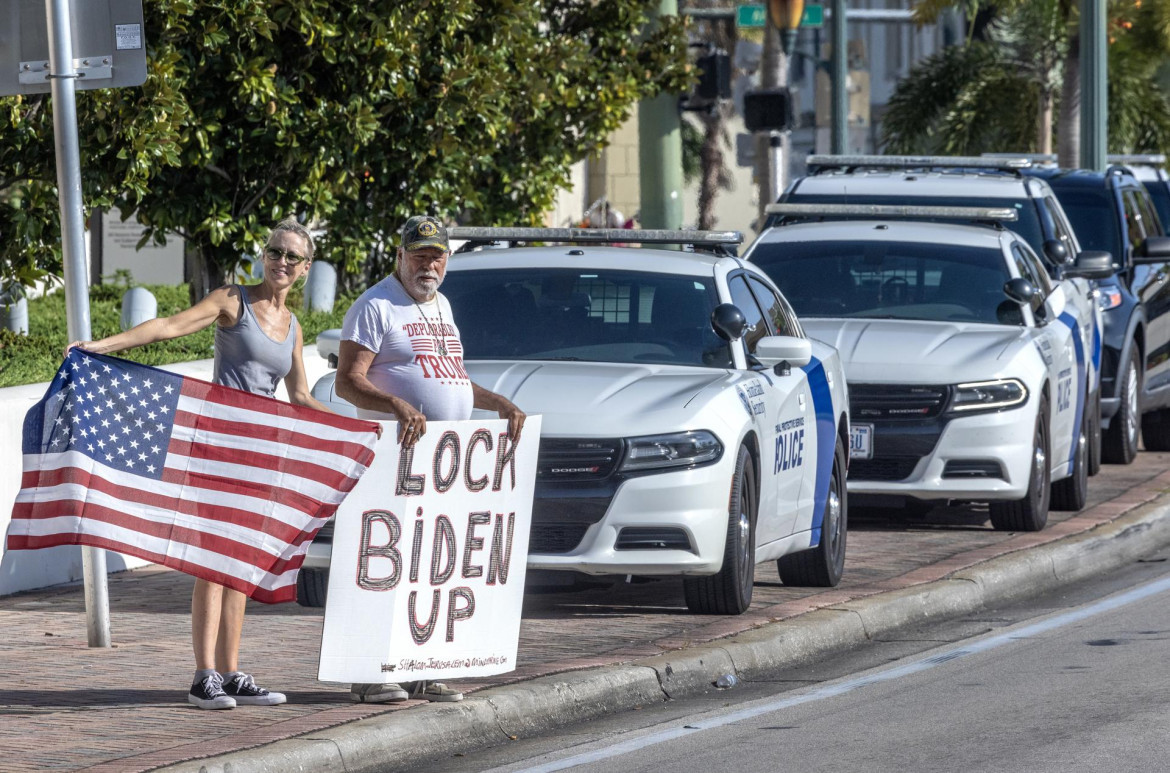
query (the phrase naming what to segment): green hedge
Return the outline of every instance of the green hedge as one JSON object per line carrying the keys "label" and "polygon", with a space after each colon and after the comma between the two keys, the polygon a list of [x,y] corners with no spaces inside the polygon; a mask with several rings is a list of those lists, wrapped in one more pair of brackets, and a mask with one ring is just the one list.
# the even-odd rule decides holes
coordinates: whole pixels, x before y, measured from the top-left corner
{"label": "green hedge", "polygon": [[[49,381],[62,362],[64,349],[68,342],[64,292],[57,292],[47,296],[29,300],[29,335],[19,335],[7,330],[0,330],[0,388]],[[119,353],[118,356],[146,364],[159,365],[213,357],[213,328],[209,328],[185,337]],[[127,287],[116,285],[99,285],[90,288],[91,326],[94,340],[120,332],[120,301]],[[341,327],[344,314],[355,297],[340,298],[331,313],[301,311],[302,291],[294,288],[286,302],[296,313],[302,328],[306,344],[313,342],[322,330]],[[159,317],[173,315],[189,306],[189,286],[144,285],[157,297]]]}

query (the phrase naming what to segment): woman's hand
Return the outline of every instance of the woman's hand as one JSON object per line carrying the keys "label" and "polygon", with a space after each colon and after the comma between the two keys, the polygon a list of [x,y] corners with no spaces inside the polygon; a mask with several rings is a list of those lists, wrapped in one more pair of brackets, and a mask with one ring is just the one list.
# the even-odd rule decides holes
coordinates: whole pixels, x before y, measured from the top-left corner
{"label": "woman's hand", "polygon": [[67,359],[70,351],[74,348],[81,348],[89,351],[93,341],[75,341],[68,344],[64,351],[64,355]]}

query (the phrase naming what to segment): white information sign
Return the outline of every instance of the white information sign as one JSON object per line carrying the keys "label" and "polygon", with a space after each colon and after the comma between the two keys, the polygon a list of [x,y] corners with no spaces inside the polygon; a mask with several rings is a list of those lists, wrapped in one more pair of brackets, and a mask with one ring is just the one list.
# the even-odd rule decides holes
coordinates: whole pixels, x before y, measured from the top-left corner
{"label": "white information sign", "polygon": [[413,450],[404,452],[396,440],[397,423],[387,422],[372,465],[338,509],[335,525],[318,679],[346,683],[381,683],[491,675],[515,670],[541,417],[529,416],[517,446],[506,439],[506,421],[427,422],[426,433]]}

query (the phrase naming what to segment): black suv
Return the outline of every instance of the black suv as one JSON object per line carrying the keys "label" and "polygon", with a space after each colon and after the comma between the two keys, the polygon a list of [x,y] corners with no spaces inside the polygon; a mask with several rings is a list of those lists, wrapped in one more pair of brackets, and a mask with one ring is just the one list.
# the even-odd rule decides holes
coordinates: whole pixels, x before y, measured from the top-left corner
{"label": "black suv", "polygon": [[1103,172],[1032,167],[1023,173],[1044,179],[1055,193],[1084,250],[1106,250],[1114,256],[1115,274],[1099,281],[1100,301],[1104,316],[1101,374],[1101,414],[1104,428],[1103,455],[1106,462],[1131,463],[1137,450],[1139,423],[1147,450],[1170,451],[1170,280],[1170,244],[1150,196],[1131,169],[1113,165]]}

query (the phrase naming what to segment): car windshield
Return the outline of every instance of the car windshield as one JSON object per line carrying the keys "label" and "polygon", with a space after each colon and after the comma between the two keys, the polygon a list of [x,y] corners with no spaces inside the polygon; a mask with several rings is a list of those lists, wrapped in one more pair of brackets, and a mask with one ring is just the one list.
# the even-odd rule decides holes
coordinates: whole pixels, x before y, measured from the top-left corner
{"label": "car windshield", "polygon": [[[1044,234],[1035,203],[1028,199],[948,196],[839,195],[801,194],[795,191],[786,199],[787,203],[815,204],[820,203],[871,205],[1000,208],[1011,208],[1017,212],[1017,221],[1004,221],[1004,226],[1016,233],[1039,255],[1043,255]],[[920,221],[924,218],[913,218]]]}
{"label": "car windshield", "polygon": [[997,324],[1022,324],[1019,306],[1006,298],[1002,287],[1010,279],[1002,253],[998,249],[948,245],[870,241],[821,241],[760,244],[750,256],[777,284],[800,317],[844,317],[946,321],[972,321]]}
{"label": "car windshield", "polygon": [[1101,250],[1110,252],[1115,256],[1124,256],[1126,252],[1122,243],[1116,215],[1116,206],[1112,199],[1112,193],[1102,190],[1092,190],[1064,191],[1056,190],[1057,196],[1074,230],[1083,250]]}
{"label": "car windshield", "polygon": [[712,278],[631,271],[553,268],[497,270],[451,270],[440,288],[451,304],[459,328],[466,360],[576,360],[598,362],[676,364],[723,368],[732,367],[731,347],[714,332],[709,318],[718,298]]}

